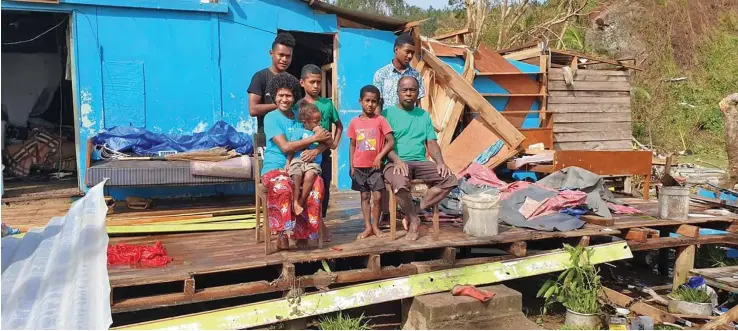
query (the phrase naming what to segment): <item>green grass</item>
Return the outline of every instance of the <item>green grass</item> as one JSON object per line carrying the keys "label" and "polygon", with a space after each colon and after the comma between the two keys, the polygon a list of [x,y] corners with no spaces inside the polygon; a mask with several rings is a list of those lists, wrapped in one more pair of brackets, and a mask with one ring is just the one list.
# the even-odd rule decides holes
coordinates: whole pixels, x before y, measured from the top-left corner
{"label": "green grass", "polygon": [[654,326],[654,330],[681,330],[681,328],[675,326],[660,324],[658,324]]}
{"label": "green grass", "polygon": [[358,317],[351,317],[342,313],[321,318],[318,323],[320,330],[369,330],[371,329],[368,325],[369,320],[362,315]]}
{"label": "green grass", "polygon": [[578,326],[569,324],[565,324],[560,327],[560,330],[590,330],[589,328]]}

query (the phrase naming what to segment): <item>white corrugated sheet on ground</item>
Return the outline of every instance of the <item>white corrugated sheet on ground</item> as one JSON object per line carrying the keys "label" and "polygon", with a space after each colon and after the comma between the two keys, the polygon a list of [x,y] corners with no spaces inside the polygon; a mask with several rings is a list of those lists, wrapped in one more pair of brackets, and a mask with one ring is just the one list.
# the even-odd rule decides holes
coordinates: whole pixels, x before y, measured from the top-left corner
{"label": "white corrugated sheet on ground", "polygon": [[107,270],[107,253],[108,237],[105,226],[106,206],[104,199],[103,182],[90,189],[85,196],[74,203],[65,217],[53,217],[45,228],[27,233],[23,238],[6,237],[1,240],[2,266],[2,300],[1,325],[3,329],[108,329],[112,322],[109,300],[110,287]]}

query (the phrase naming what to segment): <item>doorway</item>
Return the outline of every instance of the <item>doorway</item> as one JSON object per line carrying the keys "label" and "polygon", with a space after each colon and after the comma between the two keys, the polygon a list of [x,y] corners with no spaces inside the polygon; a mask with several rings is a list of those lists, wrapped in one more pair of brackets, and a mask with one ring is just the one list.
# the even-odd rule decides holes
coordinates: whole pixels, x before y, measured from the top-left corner
{"label": "doorway", "polygon": [[30,196],[36,199],[48,196],[59,197],[79,194],[77,177],[76,140],[70,52],[70,14],[66,13],[2,10],[2,78],[2,134],[3,195],[4,201]]}
{"label": "doorway", "polygon": [[[279,30],[278,32],[287,32],[293,35],[296,41],[295,47],[293,50],[292,62],[287,72],[300,79],[302,67],[308,64],[313,64],[321,68],[322,74],[322,83],[321,96],[332,100],[336,108],[338,109],[337,99],[335,97],[337,94],[336,75],[335,77],[336,67],[335,57],[336,51],[336,34],[326,34]],[[332,150],[332,174],[331,187],[337,187],[338,182],[337,169],[337,150]],[[348,123],[344,123],[344,129],[348,127]],[[335,126],[333,126],[332,131],[335,136]]]}

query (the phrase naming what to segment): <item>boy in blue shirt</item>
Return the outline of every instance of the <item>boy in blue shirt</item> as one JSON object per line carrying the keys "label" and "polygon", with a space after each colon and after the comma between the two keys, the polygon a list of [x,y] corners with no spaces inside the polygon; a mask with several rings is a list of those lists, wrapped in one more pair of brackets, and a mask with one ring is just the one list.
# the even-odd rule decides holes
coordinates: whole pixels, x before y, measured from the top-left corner
{"label": "boy in blue shirt", "polygon": [[[305,207],[305,203],[316,179],[322,172],[321,167],[322,155],[318,154],[311,162],[305,162],[300,156],[303,150],[299,150],[294,153],[289,155],[287,161],[287,170],[294,183],[293,191],[294,203],[294,210],[297,215],[301,214]],[[297,124],[290,134],[289,141],[298,141],[313,136],[316,130],[321,129],[322,112],[313,104],[301,101],[298,104],[299,109],[298,118],[302,125]],[[318,148],[319,143],[313,143],[306,148],[306,150],[313,150]],[[329,146],[333,143],[331,138],[323,142]],[[298,154],[297,158],[293,157]]]}

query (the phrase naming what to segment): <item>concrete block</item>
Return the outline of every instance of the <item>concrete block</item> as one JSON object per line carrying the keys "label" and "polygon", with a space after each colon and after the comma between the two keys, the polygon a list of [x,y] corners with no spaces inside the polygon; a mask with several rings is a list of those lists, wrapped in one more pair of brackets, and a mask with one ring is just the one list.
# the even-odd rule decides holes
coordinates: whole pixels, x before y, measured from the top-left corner
{"label": "concrete block", "polygon": [[522,294],[503,285],[480,287],[480,289],[493,292],[497,295],[489,301],[484,303],[470,297],[462,296],[452,296],[450,292],[426,295],[408,299],[402,300],[403,312],[403,329],[510,329],[516,330],[521,329],[541,329],[538,325],[528,320],[522,313]]}

